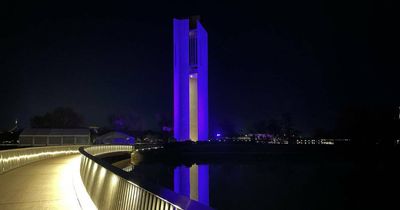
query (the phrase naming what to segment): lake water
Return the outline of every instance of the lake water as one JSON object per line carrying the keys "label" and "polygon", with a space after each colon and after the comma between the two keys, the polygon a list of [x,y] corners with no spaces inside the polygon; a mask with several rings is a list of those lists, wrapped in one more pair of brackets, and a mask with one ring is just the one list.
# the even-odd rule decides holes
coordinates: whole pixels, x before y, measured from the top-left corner
{"label": "lake water", "polygon": [[212,208],[229,210],[242,209],[305,209],[309,210],[316,209],[359,209],[370,208],[383,209],[396,201],[399,190],[399,175],[393,163],[374,161],[363,162],[344,160],[314,158],[310,159],[302,159],[292,158],[288,159],[278,158],[273,158],[268,160],[256,161],[251,161],[236,163],[228,161],[188,166],[175,166],[159,163],[148,163],[135,166],[132,173],[143,176],[148,180],[197,200],[209,204]]}

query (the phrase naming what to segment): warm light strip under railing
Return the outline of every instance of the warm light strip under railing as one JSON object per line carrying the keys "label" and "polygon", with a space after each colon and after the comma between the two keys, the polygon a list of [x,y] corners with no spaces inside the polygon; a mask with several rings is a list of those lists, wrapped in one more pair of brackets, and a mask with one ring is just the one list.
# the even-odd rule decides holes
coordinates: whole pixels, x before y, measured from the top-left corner
{"label": "warm light strip under railing", "polygon": [[68,145],[66,146],[57,146],[35,147],[25,148],[19,149],[15,149],[0,151],[0,174],[4,173],[11,170],[25,165],[31,163],[49,158],[56,157],[64,155],[78,154],[79,153],[78,149],[84,145]]}

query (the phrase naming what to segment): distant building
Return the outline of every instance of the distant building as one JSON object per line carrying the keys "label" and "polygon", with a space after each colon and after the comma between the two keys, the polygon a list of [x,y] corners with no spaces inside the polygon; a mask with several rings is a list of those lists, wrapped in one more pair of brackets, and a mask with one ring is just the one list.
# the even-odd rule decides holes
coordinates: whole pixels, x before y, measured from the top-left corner
{"label": "distant building", "polygon": [[249,133],[239,138],[243,139],[247,139],[245,140],[246,142],[248,138],[249,140],[247,141],[253,141],[259,143],[278,144],[289,144],[288,140],[280,137],[279,136],[275,136],[271,134],[265,133]]}
{"label": "distant building", "polygon": [[240,136],[236,138],[238,142],[239,141],[247,141],[245,142],[249,141],[250,142],[251,141],[251,137],[247,135],[243,136]]}
{"label": "distant building", "polygon": [[309,144],[307,145],[313,144],[324,145],[347,144],[351,142],[351,140],[349,139],[318,139],[314,138],[316,139],[298,139],[296,140],[296,144]]}
{"label": "distant building", "polygon": [[24,129],[20,135],[19,140],[20,144],[27,145],[38,145],[36,146],[53,145],[84,145],[91,144],[90,137],[90,133],[89,129]]}
{"label": "distant building", "polygon": [[255,133],[253,134],[249,134],[245,135],[248,136],[253,139],[257,141],[258,140],[268,140],[272,139],[272,135],[263,133]]}
{"label": "distant building", "polygon": [[135,140],[135,138],[124,133],[120,132],[113,131],[105,134],[101,136],[96,137],[95,142],[95,144],[125,144],[123,145],[130,144],[134,144]]}

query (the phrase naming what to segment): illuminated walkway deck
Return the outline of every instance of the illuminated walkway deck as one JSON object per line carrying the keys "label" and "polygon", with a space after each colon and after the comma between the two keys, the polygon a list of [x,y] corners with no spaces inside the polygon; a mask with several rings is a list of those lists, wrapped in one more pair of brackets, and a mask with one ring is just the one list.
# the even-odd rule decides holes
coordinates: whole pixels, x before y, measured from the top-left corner
{"label": "illuminated walkway deck", "polygon": [[79,165],[80,155],[67,155],[69,156],[64,156],[40,161],[15,169],[4,174],[0,175],[0,209],[27,209],[31,210],[35,209],[83,209],[77,195],[80,195],[79,189],[79,184],[81,184],[79,173]]}

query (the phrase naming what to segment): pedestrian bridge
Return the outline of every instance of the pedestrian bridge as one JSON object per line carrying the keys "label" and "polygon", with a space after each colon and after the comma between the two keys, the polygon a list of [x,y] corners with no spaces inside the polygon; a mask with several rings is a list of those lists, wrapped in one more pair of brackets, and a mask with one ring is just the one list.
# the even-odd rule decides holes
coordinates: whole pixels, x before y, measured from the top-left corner
{"label": "pedestrian bridge", "polygon": [[80,146],[72,145],[66,146],[35,147],[0,151],[0,209],[138,209],[175,210],[179,209],[204,210],[211,208],[167,189],[146,182],[146,181],[128,177],[127,173],[95,156],[114,152],[133,151],[134,147],[119,145],[95,146]]}

